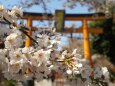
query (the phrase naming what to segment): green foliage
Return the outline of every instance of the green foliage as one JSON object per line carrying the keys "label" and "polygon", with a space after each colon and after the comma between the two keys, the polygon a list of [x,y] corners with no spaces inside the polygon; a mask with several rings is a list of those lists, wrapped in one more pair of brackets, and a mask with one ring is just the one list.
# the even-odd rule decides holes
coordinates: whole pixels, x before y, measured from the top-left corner
{"label": "green foliage", "polygon": [[[115,65],[115,57],[114,59],[115,55],[115,51],[114,53],[115,49],[115,27],[113,27],[113,18],[108,18],[110,19],[107,19],[103,22],[102,26],[104,33],[98,35],[94,35],[92,41],[91,45],[92,53],[98,53],[106,55],[109,57],[110,57],[111,63],[112,61]],[[93,24],[97,26],[98,25],[100,24]]]}
{"label": "green foliage", "polygon": [[103,23],[102,21],[97,21],[95,22],[90,22],[90,27],[93,28],[102,27]]}
{"label": "green foliage", "polygon": [[9,80],[5,81],[5,86],[16,86],[16,81],[12,80]]}
{"label": "green foliage", "polygon": [[110,79],[113,83],[115,79],[115,71],[110,70],[110,75],[111,73],[110,78]]}

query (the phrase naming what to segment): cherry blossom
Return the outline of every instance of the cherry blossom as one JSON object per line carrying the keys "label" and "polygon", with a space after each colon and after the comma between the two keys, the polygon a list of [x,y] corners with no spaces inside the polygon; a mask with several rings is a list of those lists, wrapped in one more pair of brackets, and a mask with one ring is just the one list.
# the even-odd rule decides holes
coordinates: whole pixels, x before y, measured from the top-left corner
{"label": "cherry blossom", "polygon": [[[108,69],[105,67],[96,67],[92,68],[89,64],[89,62],[85,59],[78,53],[77,54],[77,49],[75,49],[71,52],[67,50],[64,49],[60,50],[58,48],[61,43],[60,40],[61,36],[62,35],[56,32],[55,33],[55,29],[38,31],[37,35],[36,36],[37,39],[36,44],[29,47],[20,46],[23,44],[24,37],[23,39],[21,29],[22,31],[24,27],[26,27],[27,31],[29,29],[27,27],[22,24],[16,24],[16,22],[17,18],[22,17],[23,13],[21,9],[22,8],[12,7],[14,8],[10,11],[8,11],[1,5],[0,6],[0,15],[4,17],[5,18],[1,18],[6,22],[11,22],[9,23],[12,27],[12,33],[5,38],[5,47],[4,49],[0,49],[0,61],[1,61],[0,65],[2,69],[2,72],[5,78],[9,80],[14,79],[12,80],[21,81],[27,79],[27,80],[31,80],[35,79],[38,81],[45,79],[43,78],[48,78],[48,74],[49,75],[51,70],[55,70],[57,72],[61,73],[63,77],[75,76],[77,79],[77,81],[80,81],[80,85],[92,86],[92,82],[97,79],[102,80],[102,76],[104,76],[104,81],[108,82],[109,80],[109,74],[110,76]],[[94,73],[94,77],[92,77],[92,73]],[[6,10],[6,11],[2,12],[4,11],[2,10]],[[6,13],[4,14],[3,14],[4,12]],[[31,39],[35,40],[32,38],[31,38]],[[15,26],[14,24],[15,22]]]}
{"label": "cherry blossom", "polygon": [[7,37],[5,43],[5,47],[8,48],[12,49],[17,48],[18,48],[22,45],[23,41],[22,40],[22,36],[21,36],[16,33],[13,33],[8,36]]}

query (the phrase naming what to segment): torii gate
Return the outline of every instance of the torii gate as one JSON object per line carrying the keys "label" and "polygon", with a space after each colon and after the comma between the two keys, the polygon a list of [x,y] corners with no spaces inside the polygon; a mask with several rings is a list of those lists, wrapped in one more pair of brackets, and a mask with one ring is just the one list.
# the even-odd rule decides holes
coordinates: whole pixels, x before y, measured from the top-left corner
{"label": "torii gate", "polygon": [[[64,28],[64,30],[57,30],[60,32],[68,33],[72,32],[77,33],[83,33],[84,47],[84,57],[89,60],[91,65],[93,65],[91,57],[90,45],[89,38],[89,33],[98,34],[103,32],[104,31],[100,28],[88,28],[87,20],[88,21],[104,20],[105,19],[105,15],[103,14],[96,14],[97,15],[99,16],[93,17],[95,15],[95,13],[91,13],[93,14],[64,14],[63,17],[64,15],[64,20],[76,21],[80,20],[78,21],[82,21],[82,28],[78,29],[74,29],[73,31],[73,28]],[[32,21],[35,20],[48,20],[54,17],[52,16],[54,15],[48,14],[47,13],[47,18],[43,18],[43,14],[41,13],[36,13],[24,12],[24,17],[22,18],[27,20],[27,25],[33,28],[32,29],[32,30],[29,30],[28,33],[30,36],[33,30],[37,30],[35,27],[34,29],[32,25]],[[26,45],[27,47],[30,46],[31,42],[31,40],[27,37]],[[60,10],[58,11],[62,11],[64,10]]]}
{"label": "torii gate", "polygon": [[[104,31],[100,28],[88,28],[88,26],[87,21],[91,20],[89,21],[103,20],[105,19],[105,15],[103,14],[98,14],[98,16],[96,17],[91,17],[95,15],[96,14],[66,14],[65,16],[65,12],[62,10],[59,10],[59,12],[61,11],[62,13],[63,18],[62,16],[61,19],[66,20],[70,20],[74,21],[78,20],[82,21],[82,28],[78,29],[74,29],[73,31],[73,28],[65,28],[61,27],[56,31],[67,33],[71,33],[69,32],[73,33],[71,32],[78,33],[83,33],[84,47],[84,54],[85,58],[89,60],[91,66],[93,66],[93,64],[91,56],[90,46],[89,37],[89,33],[98,34],[103,32]],[[33,20],[48,20],[52,18],[54,16],[50,14],[47,14],[47,18],[43,18],[43,15],[40,13],[34,13],[24,12],[24,17],[22,18],[27,20],[27,25],[30,27],[32,27],[32,29],[28,31],[28,35],[32,36],[31,35],[33,30],[34,31],[38,29],[37,28],[33,28],[32,23]],[[61,74],[57,74],[57,76],[59,76],[56,80],[60,79],[59,80],[59,82],[57,81],[58,82],[54,85],[59,86],[64,86],[64,81],[62,77],[62,76],[59,75]],[[26,38],[26,44],[25,42],[26,47],[30,47],[31,45],[31,39],[27,37]],[[64,26],[63,22],[62,23]],[[57,16],[59,16],[58,14]],[[58,20],[60,20],[59,18]],[[57,21],[56,23],[58,23]]]}

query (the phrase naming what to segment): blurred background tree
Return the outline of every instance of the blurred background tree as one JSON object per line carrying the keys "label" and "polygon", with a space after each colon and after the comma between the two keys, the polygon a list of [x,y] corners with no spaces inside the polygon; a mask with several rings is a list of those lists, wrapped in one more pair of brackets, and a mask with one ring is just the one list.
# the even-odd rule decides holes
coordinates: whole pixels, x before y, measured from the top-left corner
{"label": "blurred background tree", "polygon": [[92,53],[98,53],[102,54],[107,55],[112,63],[115,64],[115,51],[114,53],[115,49],[115,17],[114,19],[115,15],[114,17],[115,13],[115,6],[111,6],[109,9],[110,14],[111,12],[111,17],[110,15],[107,19],[106,18],[104,22],[97,22],[93,23],[95,22],[90,23],[90,26],[97,27],[99,26],[103,28],[103,33],[98,35],[94,35],[92,41],[91,40],[91,45]]}

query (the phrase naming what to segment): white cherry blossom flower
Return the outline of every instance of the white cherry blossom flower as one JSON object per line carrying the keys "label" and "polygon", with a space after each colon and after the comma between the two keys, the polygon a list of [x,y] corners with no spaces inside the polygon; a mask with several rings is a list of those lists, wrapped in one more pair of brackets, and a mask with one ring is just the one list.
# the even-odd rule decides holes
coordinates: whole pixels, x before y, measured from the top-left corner
{"label": "white cherry blossom flower", "polygon": [[42,31],[38,32],[38,33],[36,37],[37,37],[38,46],[39,44],[38,48],[43,49],[49,49],[54,48],[55,50],[60,43],[60,34],[54,33],[56,32],[48,31]]}
{"label": "white cherry blossom flower", "polygon": [[50,71],[46,65],[44,64],[42,64],[42,65],[36,68],[35,76],[34,77],[38,80],[40,80],[44,78],[47,78],[50,73]]}
{"label": "white cherry blossom flower", "polygon": [[43,35],[42,33],[41,37],[39,36],[41,38],[37,38],[38,46],[39,44],[40,48],[44,49],[51,45],[50,42],[50,41],[47,35]]}
{"label": "white cherry blossom flower", "polygon": [[[38,63],[39,65],[43,63],[47,63],[48,60],[50,56],[50,49],[49,51],[45,51],[42,49],[40,50],[39,50],[33,54],[35,55],[30,59],[33,61],[32,64],[34,62]],[[37,61],[35,61],[35,60],[36,60]],[[35,64],[36,63],[34,63],[34,64]]]}
{"label": "white cherry blossom flower", "polygon": [[62,58],[60,59],[64,59],[65,57],[68,53],[68,51],[66,50],[62,52]]}
{"label": "white cherry blossom flower", "polygon": [[19,35],[15,33],[13,33],[8,36],[7,37],[5,43],[5,47],[9,49],[13,49],[11,48],[15,49],[13,48],[19,48],[21,46],[22,42],[22,37]]}
{"label": "white cherry blossom flower", "polygon": [[4,6],[2,5],[0,5],[0,11],[1,13],[4,9]]}
{"label": "white cherry blossom flower", "polygon": [[21,68],[21,64],[20,63],[16,63],[14,64],[10,64],[9,69],[10,72],[14,73],[18,73]]}
{"label": "white cherry blossom flower", "polygon": [[0,15],[2,16],[2,20],[3,20],[10,24],[14,24],[20,16],[21,18],[23,14],[22,9],[15,6],[13,7],[11,11],[6,10],[3,5],[0,5]]}
{"label": "white cherry blossom flower", "polygon": [[66,74],[72,74],[72,70],[68,69],[66,72],[68,73]]}
{"label": "white cherry blossom flower", "polygon": [[20,16],[21,18],[23,14],[22,9],[15,6],[14,6],[11,11],[8,11],[8,15],[3,16],[6,18],[4,19],[6,19],[11,23],[17,22],[16,21]]}
{"label": "white cherry blossom flower", "polygon": [[22,8],[17,8],[19,7],[14,6],[11,11],[10,14],[11,15],[16,18],[22,17],[23,15],[23,13]]}
{"label": "white cherry blossom flower", "polygon": [[8,50],[6,49],[0,49],[0,59],[1,63],[0,61],[0,67],[2,71],[6,71],[8,68],[8,64],[6,63],[9,63],[5,60],[8,59]]}
{"label": "white cherry blossom flower", "polygon": [[105,79],[109,79],[110,77],[109,71],[108,71],[107,67],[102,67],[102,72],[105,78]]}
{"label": "white cherry blossom flower", "polygon": [[1,62],[5,61],[5,58],[7,58],[8,50],[6,49],[0,49],[0,58]]}
{"label": "white cherry blossom flower", "polygon": [[26,80],[26,79],[25,75],[20,74],[11,72],[9,71],[10,72],[6,71],[8,72],[3,72],[4,76],[7,80],[12,80],[21,81]]}
{"label": "white cherry blossom flower", "polygon": [[72,55],[76,55],[77,53],[77,49],[74,49],[72,53]]}
{"label": "white cherry blossom flower", "polygon": [[29,53],[27,54],[35,52],[35,49],[32,47],[25,47],[23,48],[22,49],[22,53]]}
{"label": "white cherry blossom flower", "polygon": [[2,5],[0,5],[0,16],[2,17],[4,14],[6,10],[4,6]]}
{"label": "white cherry blossom flower", "polygon": [[10,62],[15,63],[16,62],[20,62],[23,58],[24,60],[23,55],[20,48],[17,49],[13,51],[13,49],[10,53],[9,51],[10,61]]}
{"label": "white cherry blossom flower", "polygon": [[77,63],[75,66],[78,68],[82,68],[84,66],[80,63]]}

